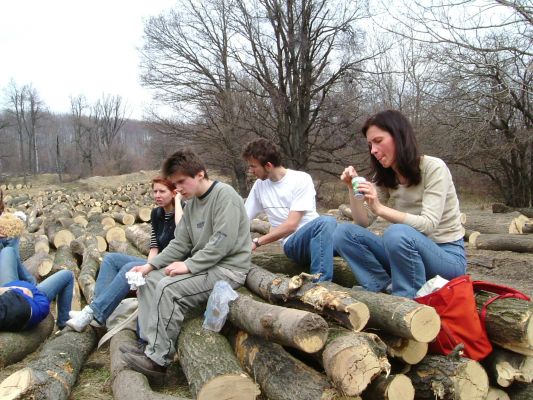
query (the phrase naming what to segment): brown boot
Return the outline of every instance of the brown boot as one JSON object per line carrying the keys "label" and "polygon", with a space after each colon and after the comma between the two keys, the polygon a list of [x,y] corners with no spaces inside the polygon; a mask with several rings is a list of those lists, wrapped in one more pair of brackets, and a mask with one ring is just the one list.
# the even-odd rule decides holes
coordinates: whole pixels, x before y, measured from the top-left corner
{"label": "brown boot", "polygon": [[144,354],[136,354],[127,352],[129,353],[122,353],[122,357],[129,367],[134,370],[138,372],[142,373],[148,377],[159,379],[163,378],[166,373],[166,367],[161,366],[153,361]]}
{"label": "brown boot", "polygon": [[144,353],[146,346],[145,344],[138,341],[137,342],[129,344],[123,344],[119,346],[119,348],[120,352],[125,353],[130,353],[139,355]]}

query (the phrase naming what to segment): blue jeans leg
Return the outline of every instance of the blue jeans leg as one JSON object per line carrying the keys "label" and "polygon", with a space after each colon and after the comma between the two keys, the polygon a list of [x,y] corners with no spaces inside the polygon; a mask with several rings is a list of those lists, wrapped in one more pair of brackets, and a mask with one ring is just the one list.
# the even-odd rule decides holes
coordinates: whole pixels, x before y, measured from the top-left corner
{"label": "blue jeans leg", "polygon": [[438,244],[434,242],[429,238],[415,229],[405,224],[395,224],[388,228],[383,235],[383,244],[390,263],[392,278],[392,294],[411,298],[415,297],[416,293],[425,282],[437,275],[449,280],[465,273],[467,264],[463,239],[453,242]]}
{"label": "blue jeans leg", "polygon": [[299,264],[310,264],[310,273],[315,274],[320,273],[321,275],[318,281],[331,281],[333,276],[333,244],[332,240],[333,234],[337,226],[337,221],[333,217],[321,216],[309,222],[299,229],[288,239],[284,245],[284,251],[287,256]]}
{"label": "blue jeans leg", "polygon": [[118,253],[111,253],[106,255],[102,264],[100,270],[95,287],[95,296],[90,306],[94,313],[94,317],[99,323],[104,324],[108,317],[118,305],[126,296],[131,289],[124,275],[134,267],[145,264],[146,259],[131,256]]}
{"label": "blue jeans leg", "polygon": [[20,258],[20,252],[19,248],[20,244],[20,238],[0,238],[0,249],[9,247],[14,249],[16,258],[18,278],[20,280],[26,281],[35,285],[37,284],[35,277],[29,272],[23,264]]}
{"label": "blue jeans leg", "polygon": [[16,253],[13,247],[4,247],[0,252],[0,286],[12,281],[20,280],[17,269],[17,264]]}
{"label": "blue jeans leg", "polygon": [[389,263],[383,245],[382,238],[365,228],[355,224],[349,223],[343,223],[338,225],[333,237],[334,249],[337,254],[347,261],[358,283],[365,289],[370,291],[377,292],[384,290],[391,281]]}
{"label": "blue jeans leg", "polygon": [[69,318],[69,312],[71,309],[72,298],[73,294],[74,274],[69,270],[62,270],[55,273],[40,283],[36,288],[46,295],[51,303],[57,296],[57,309],[58,313],[57,318],[57,326],[62,329],[65,326],[66,322]]}

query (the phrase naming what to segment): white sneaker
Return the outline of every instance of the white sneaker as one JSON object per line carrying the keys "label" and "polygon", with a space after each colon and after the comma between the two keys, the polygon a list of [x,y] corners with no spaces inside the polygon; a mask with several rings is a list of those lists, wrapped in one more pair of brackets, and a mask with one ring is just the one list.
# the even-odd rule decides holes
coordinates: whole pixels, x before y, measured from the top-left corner
{"label": "white sneaker", "polygon": [[[86,306],[80,311],[74,311],[69,312],[70,319],[65,324],[78,332],[81,332],[93,321],[94,313],[90,306]],[[72,313],[77,313],[74,315],[70,314]]]}
{"label": "white sneaker", "polygon": [[[77,319],[78,317],[83,311],[77,311],[71,310],[70,312],[69,310],[69,315],[70,319]],[[101,328],[105,326],[101,324],[93,317],[93,318],[89,324],[94,327],[97,328]]]}

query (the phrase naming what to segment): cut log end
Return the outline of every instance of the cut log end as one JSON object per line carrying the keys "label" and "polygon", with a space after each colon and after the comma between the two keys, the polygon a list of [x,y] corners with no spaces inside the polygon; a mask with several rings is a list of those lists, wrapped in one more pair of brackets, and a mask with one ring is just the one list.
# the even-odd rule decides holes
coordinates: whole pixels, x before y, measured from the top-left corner
{"label": "cut log end", "polygon": [[44,259],[39,265],[38,268],[38,274],[42,277],[44,277],[48,275],[51,271],[53,267],[53,262],[52,260],[47,258],[48,259]]}
{"label": "cut log end", "polygon": [[54,237],[53,242],[54,245],[56,249],[62,246],[71,244],[69,243],[75,239],[73,234],[68,230],[64,229],[62,229],[57,232]]}
{"label": "cut log end", "polygon": [[477,361],[471,361],[464,364],[461,372],[456,377],[454,381],[454,387],[457,399],[485,399],[489,385],[488,377],[483,367]]}
{"label": "cut log end", "polygon": [[490,386],[487,396],[484,400],[510,400],[510,398],[508,394],[499,388],[491,387]]}
{"label": "cut log end", "polygon": [[[202,400],[254,400],[261,393],[258,387],[246,374],[240,374],[238,375],[222,375],[216,377],[202,387],[198,394],[197,399]],[[227,395],[220,395],[225,393]]]}
{"label": "cut log end", "polygon": [[400,374],[394,376],[388,387],[386,394],[386,398],[389,400],[401,400],[414,399],[415,391],[411,381],[407,376]]}
{"label": "cut log end", "polygon": [[420,342],[427,343],[433,340],[438,335],[441,326],[440,322],[440,318],[434,308],[430,307],[422,307],[415,310],[410,316],[410,323],[413,339]]}
{"label": "cut log end", "polygon": [[22,399],[24,394],[28,387],[30,387],[34,379],[32,371],[30,368],[24,368],[17,371],[8,377],[0,383],[0,398],[4,400],[9,400]]}
{"label": "cut log end", "polygon": [[299,335],[295,337],[295,343],[298,347],[298,348],[307,353],[314,353],[322,349],[327,339],[327,331],[321,328],[314,330],[308,331],[304,331],[303,334]]}
{"label": "cut log end", "polygon": [[368,307],[363,303],[360,302],[349,305],[347,308],[346,306],[346,311],[349,315],[349,320],[351,324],[354,331],[360,331],[366,326],[368,322],[370,317],[370,313]]}

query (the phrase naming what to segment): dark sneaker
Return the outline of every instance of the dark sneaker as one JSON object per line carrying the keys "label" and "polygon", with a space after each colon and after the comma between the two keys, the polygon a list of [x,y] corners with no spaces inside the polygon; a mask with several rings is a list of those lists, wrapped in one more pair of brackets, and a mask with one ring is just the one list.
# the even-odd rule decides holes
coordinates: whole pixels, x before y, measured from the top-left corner
{"label": "dark sneaker", "polygon": [[144,354],[122,353],[122,357],[123,359],[131,369],[141,373],[150,378],[161,379],[165,377],[166,373],[166,367],[161,366],[153,361]]}

